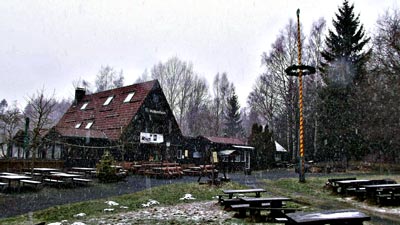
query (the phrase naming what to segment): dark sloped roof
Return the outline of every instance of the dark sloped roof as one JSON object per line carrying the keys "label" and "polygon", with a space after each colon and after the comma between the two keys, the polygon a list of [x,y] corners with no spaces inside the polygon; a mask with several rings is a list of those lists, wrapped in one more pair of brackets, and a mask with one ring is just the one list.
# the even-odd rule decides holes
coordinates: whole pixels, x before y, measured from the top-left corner
{"label": "dark sloped roof", "polygon": [[[112,140],[117,140],[126,126],[131,122],[150,92],[158,82],[155,80],[153,81],[145,82],[92,94],[86,95],[77,103],[72,105],[64,115],[55,127],[56,131],[60,133],[62,136],[75,137],[106,138]],[[132,92],[135,93],[132,99],[128,102],[124,103],[125,98]],[[109,105],[103,106],[104,103],[111,95],[113,98]],[[89,122],[94,122],[90,129],[84,129]],[[88,103],[85,109],[80,108],[86,103]],[[79,129],[74,127],[81,122]]]}
{"label": "dark sloped roof", "polygon": [[237,138],[220,137],[203,137],[206,139],[212,142],[217,143],[224,144],[241,145],[245,145],[247,144],[243,141]]}

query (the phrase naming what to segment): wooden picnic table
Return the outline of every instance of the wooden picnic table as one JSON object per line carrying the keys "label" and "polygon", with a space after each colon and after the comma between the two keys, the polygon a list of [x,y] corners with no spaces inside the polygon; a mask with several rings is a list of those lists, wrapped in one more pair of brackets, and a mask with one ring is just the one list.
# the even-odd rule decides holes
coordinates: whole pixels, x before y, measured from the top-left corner
{"label": "wooden picnic table", "polygon": [[239,189],[223,190],[224,195],[225,194],[228,194],[229,199],[232,199],[234,194],[240,194],[255,193],[256,197],[261,197],[261,193],[266,191],[265,189],[257,188],[253,189]]}
{"label": "wooden picnic table", "polygon": [[343,210],[333,210],[314,212],[304,212],[290,213],[286,214],[288,221],[286,224],[292,224],[313,225],[337,224],[343,224],[362,225],[364,221],[370,220],[370,217],[363,213],[359,211],[352,209],[345,209]]}
{"label": "wooden picnic table", "polygon": [[359,180],[355,179],[357,180],[343,180],[337,181],[335,182],[337,186],[336,187],[336,192],[341,194],[345,194],[345,196],[348,192],[348,188],[357,188],[361,186],[362,185],[367,184],[371,181],[369,180]]}
{"label": "wooden picnic table", "polygon": [[88,172],[92,171],[96,171],[96,168],[82,167],[72,167],[71,170],[75,171]]}
{"label": "wooden picnic table", "polygon": [[72,167],[71,170],[79,174],[80,173],[84,174],[86,177],[90,177],[94,174],[96,173],[96,168],[84,167]]}
{"label": "wooden picnic table", "polygon": [[81,177],[83,176],[79,174],[75,174],[65,173],[60,172],[58,173],[52,173],[46,176],[48,177],[60,179],[69,179]]}
{"label": "wooden picnic table", "polygon": [[378,184],[374,185],[364,185],[365,191],[366,189],[366,194],[367,198],[374,200],[378,203],[381,203],[383,199],[392,199],[390,200],[400,199],[400,184]]}
{"label": "wooden picnic table", "polygon": [[52,172],[56,172],[61,170],[60,169],[54,168],[34,168],[31,170],[35,173],[40,173],[42,175],[48,174]]}
{"label": "wooden picnic table", "polygon": [[11,187],[12,182],[15,182],[16,183],[18,188],[20,188],[20,184],[21,180],[30,179],[31,179],[31,177],[23,175],[1,175],[0,178],[2,180],[6,180],[8,183],[8,187]]}
{"label": "wooden picnic table", "polygon": [[62,184],[67,184],[65,183],[72,184],[73,184],[73,179],[82,177],[82,175],[78,174],[74,174],[59,172],[54,172],[47,175],[45,175],[45,177],[43,180],[45,183],[53,185],[54,184],[59,186]]}
{"label": "wooden picnic table", "polygon": [[[259,215],[261,210],[269,210],[270,212],[269,217],[273,219],[276,218],[280,217],[284,217],[284,215],[282,212],[284,204],[283,203],[287,201],[292,201],[292,199],[284,197],[260,197],[258,198],[240,198],[241,202],[241,203],[250,205],[248,206],[250,207],[243,207],[242,210],[244,210],[244,214],[245,214],[245,210],[249,209],[250,211],[250,215]],[[243,214],[243,212],[239,214]]]}

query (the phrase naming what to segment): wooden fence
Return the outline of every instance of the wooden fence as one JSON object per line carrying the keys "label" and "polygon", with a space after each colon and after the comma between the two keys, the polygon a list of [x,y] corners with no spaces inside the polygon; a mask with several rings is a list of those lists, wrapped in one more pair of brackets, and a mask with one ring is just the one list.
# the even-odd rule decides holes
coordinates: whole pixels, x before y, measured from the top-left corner
{"label": "wooden fence", "polygon": [[28,159],[0,159],[0,172],[21,172],[25,169],[31,168],[32,166],[37,167],[56,168],[60,168],[60,169],[64,168],[64,161],[62,160],[46,160],[38,159],[34,161],[33,165],[32,160]]}

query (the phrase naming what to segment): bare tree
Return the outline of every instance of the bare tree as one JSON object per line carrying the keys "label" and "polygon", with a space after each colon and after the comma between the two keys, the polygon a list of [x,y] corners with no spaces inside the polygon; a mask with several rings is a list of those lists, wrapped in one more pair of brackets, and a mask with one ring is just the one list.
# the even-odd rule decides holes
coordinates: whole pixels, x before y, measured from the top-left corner
{"label": "bare tree", "polygon": [[326,22],[324,18],[320,18],[319,20],[313,23],[308,41],[308,45],[305,47],[307,55],[307,65],[310,65],[316,68],[316,73],[305,77],[304,82],[304,102],[307,104],[304,104],[304,112],[306,124],[307,124],[306,129],[310,128],[313,129],[309,132],[305,131],[311,137],[312,135],[313,151],[313,156],[316,157],[318,152],[318,129],[319,125],[318,120],[318,111],[316,107],[318,99],[318,92],[323,85],[323,81],[320,68],[322,60],[321,52],[325,48],[324,41],[324,35],[326,28]]}
{"label": "bare tree", "polygon": [[208,88],[207,81],[203,78],[198,78],[194,81],[192,92],[191,92],[188,104],[188,109],[186,115],[186,121],[188,129],[186,133],[193,136],[204,135],[210,135],[209,123],[204,123],[204,121],[210,121],[211,117],[211,113],[209,108],[210,102],[210,97],[208,92]]}
{"label": "bare tree", "polygon": [[136,79],[135,83],[140,83],[148,81],[151,79],[151,75],[150,77],[149,73],[147,69],[145,69],[140,77]]}
{"label": "bare tree", "polygon": [[178,120],[178,123],[181,129],[185,130],[185,124],[184,117],[187,112],[191,94],[193,91],[194,84],[198,76],[194,74],[192,63],[188,62],[182,61],[175,56],[164,63],[161,62],[153,66],[151,73],[152,78],[158,80],[161,86],[169,104],[175,116]]}
{"label": "bare tree", "polygon": [[233,84],[230,83],[227,77],[227,75],[225,72],[221,74],[217,73],[214,79],[213,88],[213,92],[214,96],[212,108],[213,120],[214,120],[213,125],[213,135],[218,136],[219,136],[223,135],[224,121],[224,115],[227,104],[227,99],[233,89]]}
{"label": "bare tree", "polygon": [[54,97],[54,93],[50,96],[45,96],[45,90],[41,89],[36,92],[36,94],[31,95],[28,99],[28,103],[25,108],[24,113],[26,117],[30,118],[31,124],[32,133],[30,149],[31,149],[33,162],[36,158],[41,141],[41,134],[45,131],[50,128],[53,123],[51,119],[51,115],[55,109],[56,101]]}
{"label": "bare tree", "polygon": [[[297,27],[293,20],[289,20],[289,24],[281,32],[272,46],[272,50],[268,53],[262,53],[262,63],[265,67],[265,71],[258,80],[259,84],[252,93],[250,103],[254,104],[254,108],[258,110],[263,110],[266,115],[264,118],[268,120],[268,124],[273,124],[275,120],[280,121],[285,117],[286,124],[279,126],[269,126],[276,129],[273,132],[279,136],[285,136],[288,148],[292,153],[292,160],[296,157],[297,151],[298,123],[296,118],[297,116],[298,104],[298,87],[296,78],[286,75],[285,69],[290,66],[297,63]],[[259,105],[255,104],[257,99],[261,101],[267,101]],[[277,129],[280,127],[286,127],[286,130]],[[260,93],[256,93],[259,91],[263,91]]]}
{"label": "bare tree", "polygon": [[388,10],[388,11],[378,18],[377,24],[373,39],[373,50],[371,59],[368,65],[370,72],[366,74],[367,82],[359,86],[357,95],[363,115],[362,119],[360,132],[365,139],[368,145],[369,152],[374,160],[379,160],[382,162],[392,162],[396,163],[400,162],[400,155],[398,150],[400,147],[400,137],[397,135],[400,131],[400,113],[399,109],[400,101],[399,95],[400,91],[400,13],[399,9]]}
{"label": "bare tree", "polygon": [[[274,114],[276,117],[276,107],[278,107],[277,103],[278,99],[277,94],[273,87],[272,75],[271,77],[266,74],[262,74],[257,80],[256,84],[254,85],[253,90],[248,97],[248,103],[253,111],[260,115],[265,122],[269,124],[269,126],[273,131]],[[251,129],[252,124],[249,124],[249,129]]]}
{"label": "bare tree", "polygon": [[19,109],[15,104],[11,107],[6,107],[8,106],[2,104],[4,107],[0,111],[0,131],[1,139],[3,140],[3,144],[1,147],[2,153],[1,155],[9,157],[13,156],[12,155],[11,151],[13,138],[17,131],[20,127],[22,119],[22,115]]}
{"label": "bare tree", "polygon": [[124,83],[124,79],[123,72],[122,70],[118,72],[113,68],[107,65],[108,66],[101,66],[101,68],[96,77],[95,86],[96,84],[96,92],[104,91],[107,90],[115,88],[122,87]]}

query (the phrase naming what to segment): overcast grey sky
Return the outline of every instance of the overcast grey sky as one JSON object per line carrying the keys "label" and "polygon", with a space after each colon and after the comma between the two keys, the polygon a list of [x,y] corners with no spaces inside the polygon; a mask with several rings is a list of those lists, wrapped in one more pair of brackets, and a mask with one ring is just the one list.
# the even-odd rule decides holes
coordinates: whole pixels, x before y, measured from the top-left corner
{"label": "overcast grey sky", "polygon": [[[118,1],[64,1],[27,1],[0,1],[0,100],[4,98],[10,103],[16,100],[21,108],[26,104],[25,99],[43,87],[50,93],[55,92],[57,98],[73,98],[73,81],[81,77],[93,83],[96,75],[102,65],[109,65],[118,70],[123,69],[126,85],[133,83],[146,69],[150,70],[153,65],[174,56],[193,63],[194,69],[201,76],[205,76],[211,85],[216,72],[227,72],[229,80],[235,84],[241,106],[245,106],[246,99],[262,69],[260,64],[262,52],[269,51],[272,43],[291,18],[295,19],[297,7],[301,10],[300,18],[304,28],[303,32],[307,35],[312,22],[324,16],[329,26],[343,0],[266,0],[220,1],[210,0],[186,1],[169,1],[165,0],[151,1],[144,0]],[[355,6],[355,12],[360,14],[360,18],[368,33],[373,31],[376,20],[387,8],[400,7],[396,0],[350,0]]]}

